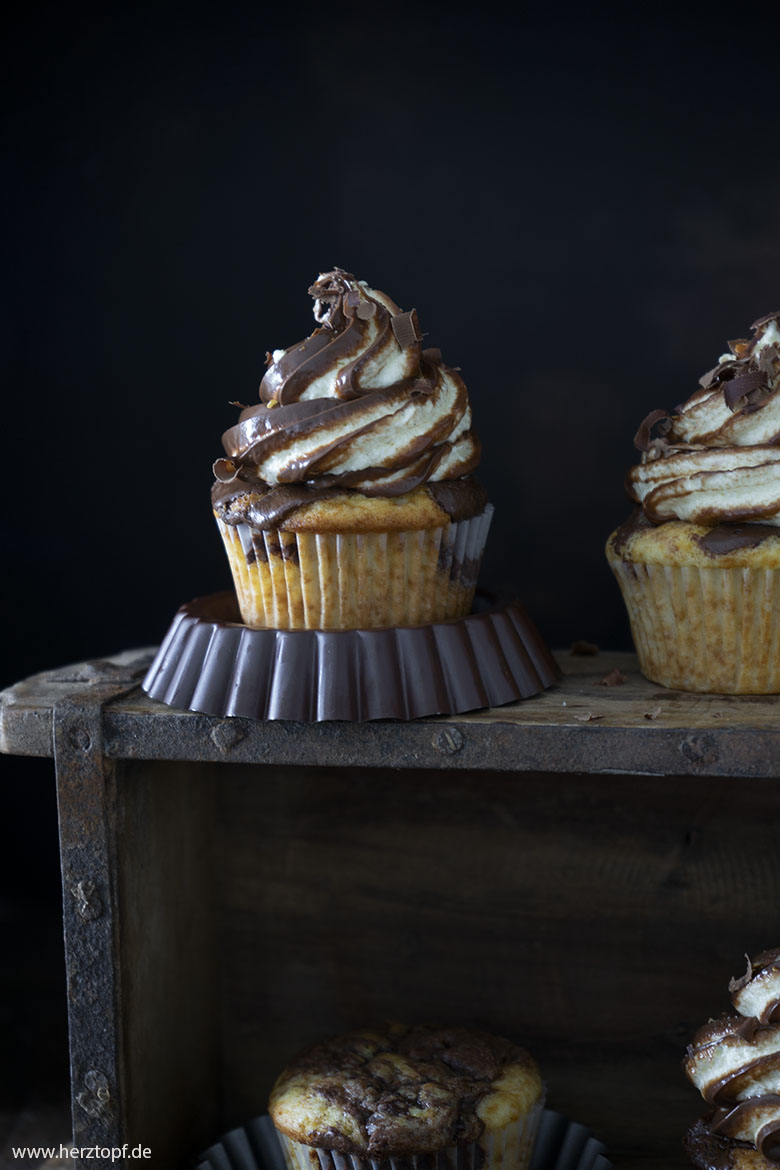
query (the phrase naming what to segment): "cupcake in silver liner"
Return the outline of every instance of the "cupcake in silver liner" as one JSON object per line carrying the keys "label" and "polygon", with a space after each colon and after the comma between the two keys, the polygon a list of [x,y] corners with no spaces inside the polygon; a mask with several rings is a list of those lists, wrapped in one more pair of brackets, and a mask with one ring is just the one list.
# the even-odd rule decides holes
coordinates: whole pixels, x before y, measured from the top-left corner
{"label": "cupcake in silver liner", "polygon": [[[584,1126],[551,1109],[544,1109],[534,1147],[530,1170],[614,1170],[605,1153],[605,1146]],[[268,1114],[253,1119],[244,1126],[231,1130],[201,1154],[197,1161],[195,1170],[286,1170],[286,1161],[276,1132]]]}
{"label": "cupcake in silver liner", "polygon": [[508,1040],[469,1028],[435,1028],[392,1024],[378,1030],[352,1032],[307,1049],[281,1075],[272,1091],[269,1110],[280,1139],[289,1170],[527,1170],[544,1105],[544,1088],[537,1065],[525,1050]]}

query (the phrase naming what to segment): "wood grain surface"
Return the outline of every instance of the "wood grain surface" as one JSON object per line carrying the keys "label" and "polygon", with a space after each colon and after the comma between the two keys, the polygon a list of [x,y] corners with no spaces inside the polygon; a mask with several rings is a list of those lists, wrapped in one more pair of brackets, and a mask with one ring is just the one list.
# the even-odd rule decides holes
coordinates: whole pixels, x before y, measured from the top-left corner
{"label": "wood grain surface", "polygon": [[[361,767],[380,767],[549,772],[780,777],[780,696],[713,696],[670,691],[649,682],[639,672],[633,654],[603,652],[593,656],[557,655],[564,674],[560,683],[539,695],[520,702],[458,716],[434,717],[405,723],[395,721],[302,723],[225,718],[174,709],[148,698],[139,687],[152,652],[131,650],[110,660],[79,664],[28,679],[0,694],[0,751],[24,755],[52,754],[52,710],[65,696],[123,678],[126,693],[107,705],[102,719],[105,754],[117,758]],[[620,678],[619,685],[603,685],[603,680]]]}

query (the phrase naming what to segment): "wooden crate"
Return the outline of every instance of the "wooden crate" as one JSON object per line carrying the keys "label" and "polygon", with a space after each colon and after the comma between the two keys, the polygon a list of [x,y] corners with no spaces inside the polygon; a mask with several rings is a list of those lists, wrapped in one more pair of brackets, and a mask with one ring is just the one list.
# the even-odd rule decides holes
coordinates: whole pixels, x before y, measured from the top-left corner
{"label": "wooden crate", "polygon": [[[214,718],[170,709],[147,699],[138,687],[149,655],[132,653],[34,677],[2,695],[2,751],[54,757],[57,771],[70,1027],[74,1140],[80,1145],[144,1144],[153,1150],[152,1165],[175,1170],[227,1128],[263,1111],[272,1077],[299,1046],[328,1033],[374,1020],[463,1021],[525,1041],[543,1066],[550,1104],[595,1131],[617,1166],[664,1168],[686,1165],[680,1137],[701,1106],[679,1069],[685,1045],[695,1028],[727,1005],[727,978],[743,969],[743,955],[780,942],[780,728],[777,699],[698,696],[665,691],[641,679],[632,655],[560,656],[564,681],[537,699],[461,717],[402,723],[303,725]],[[626,677],[623,686],[597,685],[615,667]]]}

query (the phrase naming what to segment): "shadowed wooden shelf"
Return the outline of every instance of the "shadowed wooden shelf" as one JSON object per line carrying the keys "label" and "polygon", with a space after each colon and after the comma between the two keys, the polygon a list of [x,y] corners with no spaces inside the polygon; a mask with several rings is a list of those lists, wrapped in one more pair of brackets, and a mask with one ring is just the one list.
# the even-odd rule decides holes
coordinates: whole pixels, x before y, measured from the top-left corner
{"label": "shadowed wooden shelf", "polygon": [[640,677],[632,654],[559,655],[563,681],[532,700],[461,716],[402,722],[308,724],[227,719],[173,710],[144,696],[139,684],[152,652],[128,652],[109,660],[46,672],[7,690],[0,701],[0,744],[7,753],[54,756],[58,779],[75,1127],[80,1145],[144,1142],[172,1170],[229,1128],[262,1111],[275,1073],[301,1044],[333,1031],[388,1017],[478,1024],[523,1040],[543,1065],[551,1104],[602,1138],[615,1165],[657,1169],[686,1165],[680,1139],[702,1105],[679,1071],[685,1046],[696,1027],[728,1006],[726,985],[744,966],[743,954],[778,944],[780,887],[776,829],[780,806],[780,727],[778,698],[704,696],[667,691]]}

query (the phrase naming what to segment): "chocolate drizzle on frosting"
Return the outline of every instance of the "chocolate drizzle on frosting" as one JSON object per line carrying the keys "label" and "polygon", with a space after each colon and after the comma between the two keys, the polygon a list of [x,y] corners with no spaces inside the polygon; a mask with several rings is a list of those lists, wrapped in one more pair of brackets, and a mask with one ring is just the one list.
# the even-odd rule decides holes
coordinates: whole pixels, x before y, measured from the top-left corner
{"label": "chocolate drizzle on frosting", "polygon": [[711,1135],[731,1141],[752,1144],[767,1160],[780,1163],[780,951],[780,947],[749,959],[746,973],[729,984],[733,1005],[739,1014],[725,1016],[700,1028],[688,1049],[683,1067],[706,1101],[716,1104],[714,1112],[703,1122]]}
{"label": "chocolate drizzle on frosting", "polygon": [[[226,457],[216,460],[212,503],[223,521],[268,525],[301,505],[343,491],[357,491],[368,496],[400,496],[424,484],[455,483],[469,477],[479,460],[480,444],[472,429],[467,389],[456,371],[445,365],[437,348],[421,349],[422,335],[415,310],[404,312],[385,294],[373,289],[338,267],[320,276],[310,289],[317,328],[304,341],[271,355],[260,386],[260,403],[243,409],[236,424],[222,436]],[[287,490],[295,484],[297,495]]]}
{"label": "chocolate drizzle on frosting", "polygon": [[652,524],[681,520],[710,526],[735,523],[780,525],[780,311],[754,321],[752,338],[729,342],[729,351],[700,380],[700,389],[670,415],[661,409],[651,412],[638,429],[634,444],[643,453],[640,461],[628,474],[627,487],[630,497],[641,505]]}

